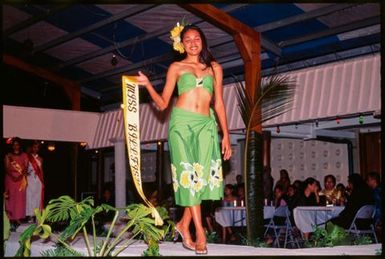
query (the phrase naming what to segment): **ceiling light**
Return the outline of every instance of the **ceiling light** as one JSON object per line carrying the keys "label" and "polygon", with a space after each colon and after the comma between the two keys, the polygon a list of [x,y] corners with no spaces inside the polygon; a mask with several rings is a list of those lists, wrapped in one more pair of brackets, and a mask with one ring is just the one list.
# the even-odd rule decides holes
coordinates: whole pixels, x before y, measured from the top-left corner
{"label": "ceiling light", "polygon": [[111,61],[111,65],[114,66],[116,66],[118,64],[118,60],[115,54],[113,54]]}

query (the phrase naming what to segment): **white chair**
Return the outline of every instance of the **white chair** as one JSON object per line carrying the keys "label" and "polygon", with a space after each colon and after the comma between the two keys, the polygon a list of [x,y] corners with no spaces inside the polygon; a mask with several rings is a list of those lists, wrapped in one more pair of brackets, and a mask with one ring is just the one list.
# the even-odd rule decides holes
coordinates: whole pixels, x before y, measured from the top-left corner
{"label": "white chair", "polygon": [[[358,238],[360,235],[371,234],[372,234],[376,243],[378,243],[377,237],[375,231],[374,224],[375,206],[373,205],[363,205],[357,212],[349,228],[345,230],[350,234],[354,234],[353,235]],[[357,224],[358,224],[359,220],[366,220],[371,220],[368,227],[366,228],[359,227]]]}
{"label": "white chair", "polygon": [[[293,228],[291,224],[289,216],[290,214],[289,210],[287,206],[280,206],[275,209],[275,210],[274,214],[272,218],[270,218],[268,225],[264,225],[266,228],[264,235],[265,235],[265,237],[269,230],[273,230],[274,236],[274,240],[273,244],[277,245],[277,247],[281,247],[280,246],[279,238],[283,232],[285,236],[284,244],[284,248],[286,248],[287,244],[290,243],[295,244],[299,249],[300,247],[298,241],[293,235]],[[281,217],[282,221],[283,222],[278,222],[278,221]],[[290,239],[289,241],[287,240]]]}

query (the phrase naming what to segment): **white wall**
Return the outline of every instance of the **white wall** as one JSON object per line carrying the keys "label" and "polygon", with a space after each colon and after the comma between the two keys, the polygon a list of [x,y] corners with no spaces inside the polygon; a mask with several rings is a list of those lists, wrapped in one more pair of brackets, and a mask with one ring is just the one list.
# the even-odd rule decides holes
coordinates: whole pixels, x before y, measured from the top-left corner
{"label": "white wall", "polygon": [[280,169],[284,169],[288,170],[291,182],[298,179],[302,181],[309,177],[313,177],[320,181],[322,188],[323,186],[323,180],[325,175],[332,174],[336,177],[338,183],[342,182],[345,186],[347,183],[347,178],[349,173],[348,162],[348,150],[346,144],[339,144],[314,140],[306,141],[295,139],[280,139],[276,138],[271,140],[271,159],[272,175],[275,182],[279,179],[279,173]]}
{"label": "white wall", "polygon": [[[309,177],[313,177],[320,181],[322,188],[324,175],[333,174],[337,179],[337,183],[341,182],[346,185],[349,172],[348,163],[348,152],[347,145],[313,140],[305,141],[297,139],[273,138],[271,142],[271,159],[272,175],[274,179],[274,184],[279,178],[279,172],[282,168],[288,170],[291,182],[298,179],[302,181]],[[237,183],[235,179],[236,175],[241,173],[242,146],[240,141],[237,146],[233,146],[233,150],[234,154],[231,159],[231,163],[237,166],[225,177],[225,184],[229,183],[233,184]]]}
{"label": "white wall", "polygon": [[50,109],[35,108],[31,107],[11,106],[3,105],[3,137],[5,138],[18,136],[23,139],[52,140],[59,141],[82,142],[92,143],[98,123],[100,113],[86,112],[68,110]]}

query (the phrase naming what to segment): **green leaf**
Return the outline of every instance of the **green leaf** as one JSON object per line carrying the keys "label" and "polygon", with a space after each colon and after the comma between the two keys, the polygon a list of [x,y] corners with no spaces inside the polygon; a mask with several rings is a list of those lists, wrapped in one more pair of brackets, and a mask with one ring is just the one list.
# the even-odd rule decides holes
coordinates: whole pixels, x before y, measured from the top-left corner
{"label": "green leaf", "polygon": [[58,198],[50,201],[47,207],[50,210],[48,214],[47,219],[52,222],[64,221],[66,220],[75,218],[80,212],[87,208],[91,208],[94,204],[92,197],[88,197],[80,202],[78,203],[74,201],[71,197],[65,195]]}
{"label": "green leaf", "polygon": [[40,235],[41,238],[45,239],[49,237],[52,232],[51,227],[49,225],[43,224],[45,225],[41,225],[41,228],[43,233],[41,234]]}
{"label": "green leaf", "polygon": [[30,254],[30,241],[32,237],[34,232],[37,227],[34,223],[24,230],[24,232],[20,235],[19,239],[20,248],[18,249],[15,256],[22,256],[26,254]]}
{"label": "green leaf", "polygon": [[63,241],[70,237],[74,238],[76,235],[90,219],[94,213],[94,209],[92,208],[86,208],[78,214],[72,219],[71,220],[69,226],[68,225],[60,235],[60,237]]}
{"label": "green leaf", "polygon": [[58,243],[54,249],[50,249],[43,251],[40,253],[42,257],[80,257],[84,256],[84,255],[74,250],[64,246]]}

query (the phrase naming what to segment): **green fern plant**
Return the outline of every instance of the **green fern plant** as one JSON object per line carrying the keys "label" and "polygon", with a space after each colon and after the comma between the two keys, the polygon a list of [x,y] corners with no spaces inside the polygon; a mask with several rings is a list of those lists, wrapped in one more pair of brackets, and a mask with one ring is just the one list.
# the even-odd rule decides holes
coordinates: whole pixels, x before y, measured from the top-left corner
{"label": "green fern plant", "polygon": [[344,229],[336,225],[331,224],[329,223],[326,228],[315,226],[312,235],[309,240],[305,242],[305,246],[308,247],[330,247],[342,245],[349,245],[351,244],[351,240],[349,236],[345,231]]}
{"label": "green fern plant", "polygon": [[206,230],[206,235],[207,243],[214,243],[218,242],[219,238],[219,236],[217,232],[216,231],[212,231],[211,233],[207,231]]}
{"label": "green fern plant", "polygon": [[85,256],[83,254],[73,250],[69,249],[66,247],[60,244],[57,244],[54,249],[50,249],[43,251],[40,253],[42,257],[81,257]]}

